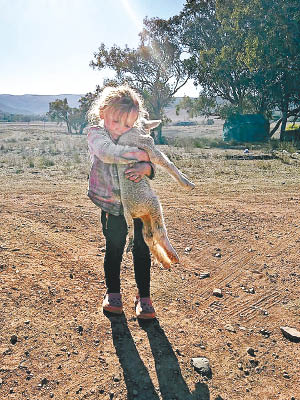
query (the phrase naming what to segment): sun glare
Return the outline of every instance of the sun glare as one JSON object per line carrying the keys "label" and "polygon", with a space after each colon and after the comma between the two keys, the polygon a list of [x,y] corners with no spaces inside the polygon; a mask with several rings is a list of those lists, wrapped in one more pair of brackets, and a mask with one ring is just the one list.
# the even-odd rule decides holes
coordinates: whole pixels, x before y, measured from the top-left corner
{"label": "sun glare", "polygon": [[133,22],[137,28],[140,33],[143,29],[143,25],[139,18],[134,10],[133,6],[131,5],[129,0],[121,0],[122,4],[128,15]]}

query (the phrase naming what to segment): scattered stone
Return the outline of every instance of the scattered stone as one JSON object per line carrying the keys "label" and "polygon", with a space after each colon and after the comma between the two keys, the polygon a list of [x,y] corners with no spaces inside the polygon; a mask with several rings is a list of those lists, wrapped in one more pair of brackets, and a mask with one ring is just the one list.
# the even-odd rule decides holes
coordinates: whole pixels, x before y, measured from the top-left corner
{"label": "scattered stone", "polygon": [[192,358],[191,361],[192,365],[196,371],[202,375],[203,376],[207,376],[205,377],[211,378],[212,374],[208,359],[204,357],[199,357],[197,358]]}
{"label": "scattered stone", "polygon": [[219,298],[223,297],[222,291],[221,289],[215,288],[213,291],[213,295],[217,297],[221,297]]}
{"label": "scattered stone", "polygon": [[214,254],[214,257],[221,258],[222,257],[221,253],[218,252]]}
{"label": "scattered stone", "polygon": [[31,324],[30,323],[30,320],[26,320],[24,323],[27,325]]}
{"label": "scattered stone", "polygon": [[200,273],[199,277],[200,279],[204,279],[210,277],[210,273],[208,272],[202,272],[204,273]]}
{"label": "scattered stone", "polygon": [[184,251],[187,252],[185,253],[191,252],[192,248],[193,247],[186,247]]}
{"label": "scattered stone", "polygon": [[249,361],[251,365],[251,367],[253,367],[254,368],[258,366],[259,362],[258,360],[250,359]]}
{"label": "scattered stone", "polygon": [[80,324],[77,329],[79,334],[82,335],[83,331],[83,328]]}
{"label": "scattered stone", "polygon": [[11,344],[15,345],[17,343],[18,339],[16,335],[12,335],[10,340]]}
{"label": "scattered stone", "polygon": [[268,338],[271,334],[271,332],[265,329],[262,329],[258,332],[261,334],[265,337]]}
{"label": "scattered stone", "polygon": [[121,378],[121,375],[119,374],[115,376],[114,375],[113,380],[115,382],[120,382]]}
{"label": "scattered stone", "polygon": [[247,347],[247,353],[251,356],[255,357],[255,350],[253,348],[249,347],[248,349]]}
{"label": "scattered stone", "polygon": [[43,378],[40,385],[42,386],[46,386],[49,382],[47,378]]}
{"label": "scattered stone", "polygon": [[249,291],[250,294],[255,294],[255,289],[254,288],[250,288]]}
{"label": "scattered stone", "polygon": [[235,328],[231,325],[226,325],[225,328],[227,331],[234,333],[236,333],[236,332]]}
{"label": "scattered stone", "polygon": [[290,375],[286,372],[285,373],[284,371],[283,376],[285,379],[290,379]]}
{"label": "scattered stone", "polygon": [[300,332],[298,331],[294,328],[289,327],[285,326],[287,327],[280,327],[281,331],[286,338],[293,342],[299,342],[300,340]]}
{"label": "scattered stone", "polygon": [[78,390],[77,389],[76,394],[80,394],[80,393],[82,390],[82,386],[80,386]]}
{"label": "scattered stone", "polygon": [[239,370],[243,370],[243,366],[242,363],[238,363],[238,368]]}

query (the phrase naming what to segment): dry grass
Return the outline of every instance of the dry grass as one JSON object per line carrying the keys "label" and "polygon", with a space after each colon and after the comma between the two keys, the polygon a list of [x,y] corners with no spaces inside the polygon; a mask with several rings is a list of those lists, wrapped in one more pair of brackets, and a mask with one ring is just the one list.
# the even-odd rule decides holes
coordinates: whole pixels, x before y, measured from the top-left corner
{"label": "dry grass", "polygon": [[[205,185],[206,190],[241,191],[245,189],[263,191],[274,187],[298,185],[300,174],[299,166],[300,158],[292,145],[286,145],[287,150],[281,149],[273,151],[269,145],[250,148],[251,155],[272,154],[274,159],[259,160],[250,158],[246,156],[242,159],[234,159],[243,156],[243,146],[237,149],[207,148],[193,148],[194,142],[186,140],[186,130],[195,130],[195,127],[184,127],[185,131],[182,133],[182,127],[173,127],[173,135],[177,135],[177,146],[160,146],[173,162],[198,184]],[[20,179],[22,175],[40,175],[70,179],[86,179],[89,169],[89,162],[86,139],[85,135],[68,135],[64,128],[51,123],[45,125],[9,124],[0,124],[0,176]],[[220,125],[217,137],[215,131],[216,127],[210,127],[213,136],[219,140],[221,136]],[[198,139],[205,137],[206,133],[198,132]],[[178,147],[181,143],[183,147]]]}

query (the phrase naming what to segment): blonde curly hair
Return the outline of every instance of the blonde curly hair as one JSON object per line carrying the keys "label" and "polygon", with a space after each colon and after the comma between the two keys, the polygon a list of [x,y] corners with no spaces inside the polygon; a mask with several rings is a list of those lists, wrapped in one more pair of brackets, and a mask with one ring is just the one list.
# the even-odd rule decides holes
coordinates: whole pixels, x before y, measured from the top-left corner
{"label": "blonde curly hair", "polygon": [[99,124],[100,120],[100,115],[99,117],[100,110],[103,110],[109,108],[119,112],[121,115],[126,114],[128,115],[130,112],[135,111],[138,113],[138,118],[134,126],[140,126],[140,120],[148,116],[148,114],[144,106],[143,100],[140,94],[139,94],[133,89],[127,85],[122,85],[117,87],[109,86],[105,87],[102,92],[98,95],[92,104],[90,109],[88,112],[88,119],[90,123],[95,124]]}

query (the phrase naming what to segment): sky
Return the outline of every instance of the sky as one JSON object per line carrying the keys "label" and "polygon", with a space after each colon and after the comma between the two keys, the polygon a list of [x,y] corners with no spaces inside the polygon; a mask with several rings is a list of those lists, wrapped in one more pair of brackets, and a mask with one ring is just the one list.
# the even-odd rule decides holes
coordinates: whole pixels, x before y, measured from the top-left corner
{"label": "sky", "polygon": [[[104,77],[113,77],[112,71],[101,72],[93,69],[88,65],[102,42],[109,48],[114,44],[124,48],[125,44],[132,48],[136,48],[139,41],[138,33],[142,30],[142,23],[145,16],[152,17],[168,18],[179,13],[183,7],[185,0],[0,0],[0,43],[1,47],[0,66],[0,94],[84,94],[95,90],[97,84],[101,85]],[[177,95],[197,96],[198,91],[190,81]]]}

